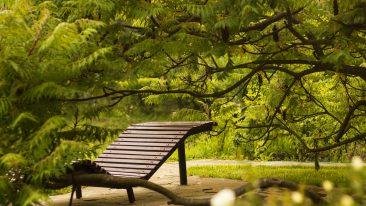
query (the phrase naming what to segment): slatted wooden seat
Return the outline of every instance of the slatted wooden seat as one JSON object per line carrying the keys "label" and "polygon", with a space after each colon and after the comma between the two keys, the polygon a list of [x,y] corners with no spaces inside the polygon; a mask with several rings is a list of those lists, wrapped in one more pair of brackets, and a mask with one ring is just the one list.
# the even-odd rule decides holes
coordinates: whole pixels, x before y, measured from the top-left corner
{"label": "slatted wooden seat", "polygon": [[[111,144],[105,150],[96,160],[92,165],[97,168],[106,173],[115,176],[148,179],[154,174],[176,149],[178,149],[179,162],[180,180],[180,185],[187,185],[187,180],[184,141],[188,136],[202,132],[211,130],[215,122],[204,121],[202,122],[152,122],[135,124],[130,126]],[[135,200],[132,188],[126,188],[129,200],[132,204]],[[75,185],[72,191],[76,190],[76,197],[81,199],[81,185]]]}

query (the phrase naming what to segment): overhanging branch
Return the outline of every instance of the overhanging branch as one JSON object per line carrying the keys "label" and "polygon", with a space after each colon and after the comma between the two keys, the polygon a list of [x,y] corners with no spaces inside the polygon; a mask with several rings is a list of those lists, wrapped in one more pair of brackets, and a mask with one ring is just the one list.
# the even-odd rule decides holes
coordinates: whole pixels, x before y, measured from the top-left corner
{"label": "overhanging branch", "polygon": [[[169,199],[168,204],[184,205],[197,206],[206,206],[210,205],[210,198],[204,198],[198,199],[182,197],[169,190],[168,189],[147,180],[140,179],[134,178],[129,178],[117,177],[106,174],[81,174],[72,176],[71,175],[67,175],[60,177],[57,181],[57,188],[60,188],[75,184],[83,186],[104,187],[111,188],[123,189],[131,187],[141,187],[146,188],[159,193],[163,195]],[[234,190],[236,196],[242,195],[257,188],[264,189],[272,187],[279,187],[286,188],[292,191],[297,191],[301,188],[297,183],[273,178],[268,178],[266,179],[259,179],[258,183],[254,184],[248,183],[239,187]],[[316,204],[321,204],[326,202],[319,194],[314,191],[309,187],[305,187],[304,194],[309,198]],[[50,186],[56,186],[51,184]]]}

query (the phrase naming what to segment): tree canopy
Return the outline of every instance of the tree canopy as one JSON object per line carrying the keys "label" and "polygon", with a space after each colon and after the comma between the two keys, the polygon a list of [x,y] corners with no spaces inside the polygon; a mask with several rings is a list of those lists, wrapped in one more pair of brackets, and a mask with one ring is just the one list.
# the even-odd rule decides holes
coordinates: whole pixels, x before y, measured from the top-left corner
{"label": "tree canopy", "polygon": [[221,135],[230,134],[239,143],[257,142],[256,149],[261,150],[276,141],[291,141],[299,152],[315,154],[315,159],[325,151],[349,146],[358,147],[365,139],[366,83],[366,0],[339,1],[335,0],[305,1],[251,0],[155,0],[55,0],[51,1],[33,0],[1,0],[0,5],[0,157],[0,204],[27,205],[42,198],[42,184],[50,178],[63,174],[74,159],[93,158],[103,141],[117,130],[95,126],[92,122],[102,113],[125,102],[134,104],[138,101],[148,105],[166,105],[168,101],[178,105],[174,115],[182,119],[209,119],[218,121]]}

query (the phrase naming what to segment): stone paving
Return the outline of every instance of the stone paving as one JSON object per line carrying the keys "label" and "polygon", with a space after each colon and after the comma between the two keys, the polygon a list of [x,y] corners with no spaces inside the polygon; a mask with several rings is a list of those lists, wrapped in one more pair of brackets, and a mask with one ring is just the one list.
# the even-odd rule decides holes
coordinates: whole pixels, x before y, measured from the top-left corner
{"label": "stone paving", "polygon": [[[181,186],[179,183],[179,168],[177,162],[169,162],[163,164],[161,168],[154,174],[150,180],[151,181],[167,188],[176,193],[185,197],[204,198],[211,197],[212,195],[225,188],[235,188],[247,183],[243,181],[218,178],[202,178],[195,176],[188,176],[188,186]],[[146,205],[150,206],[167,205],[167,198],[153,191],[143,188],[134,188],[136,200],[135,204],[129,204],[126,190],[120,189],[101,188],[90,187],[83,189],[83,199],[74,199],[73,204],[75,206],[113,206],[134,205],[138,206]],[[187,162],[187,167],[202,165],[236,165],[241,164],[264,165],[313,165],[313,163],[281,162],[254,162],[230,160],[196,160]],[[45,205],[51,206],[67,206],[70,198],[70,193],[62,195],[52,196],[50,202]],[[322,166],[327,165],[334,165],[332,164],[322,164]]]}

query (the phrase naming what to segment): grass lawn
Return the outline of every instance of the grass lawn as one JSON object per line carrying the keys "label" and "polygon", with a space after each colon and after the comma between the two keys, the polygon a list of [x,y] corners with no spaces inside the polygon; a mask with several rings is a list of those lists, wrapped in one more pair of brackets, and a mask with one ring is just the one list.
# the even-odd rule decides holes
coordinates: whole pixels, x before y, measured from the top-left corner
{"label": "grass lawn", "polygon": [[71,193],[72,189],[72,186],[70,186],[60,189],[54,189],[56,190],[50,189],[45,189],[45,192],[50,196],[58,195],[63,194]]}
{"label": "grass lawn", "polygon": [[188,168],[188,175],[194,175],[204,177],[213,177],[233,179],[240,179],[246,181],[253,181],[260,178],[278,178],[286,180],[292,181],[303,184],[312,185],[316,185],[321,186],[323,181],[328,180],[332,182],[337,186],[342,187],[346,187],[350,185],[350,181],[348,177],[352,172],[349,167],[335,166],[329,166],[321,167],[320,170],[316,171],[313,166],[262,166],[240,165],[221,165],[217,166],[196,166]]}

